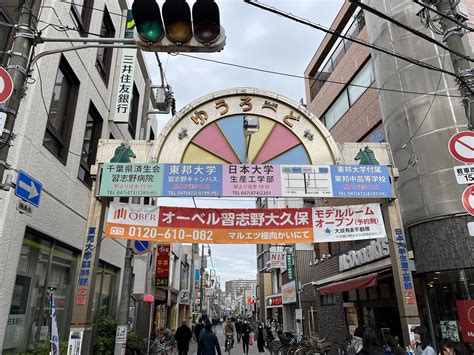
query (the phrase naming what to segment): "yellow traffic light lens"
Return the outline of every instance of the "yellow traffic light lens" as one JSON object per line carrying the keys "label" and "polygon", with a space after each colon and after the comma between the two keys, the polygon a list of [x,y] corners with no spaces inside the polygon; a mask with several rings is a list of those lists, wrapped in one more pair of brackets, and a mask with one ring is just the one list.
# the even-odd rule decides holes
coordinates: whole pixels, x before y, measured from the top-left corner
{"label": "yellow traffic light lens", "polygon": [[144,21],[141,25],[138,30],[140,35],[144,40],[148,41],[153,42],[157,41],[162,38],[163,34],[163,27],[160,22],[154,21]]}
{"label": "yellow traffic light lens", "polygon": [[220,26],[213,22],[205,21],[207,22],[202,22],[198,24],[195,28],[195,36],[198,41],[202,43],[211,43],[215,41],[219,38],[220,32]]}
{"label": "yellow traffic light lens", "polygon": [[188,22],[182,21],[177,21],[167,26],[167,36],[169,40],[175,43],[184,43],[189,41],[192,37],[192,31],[190,26]]}

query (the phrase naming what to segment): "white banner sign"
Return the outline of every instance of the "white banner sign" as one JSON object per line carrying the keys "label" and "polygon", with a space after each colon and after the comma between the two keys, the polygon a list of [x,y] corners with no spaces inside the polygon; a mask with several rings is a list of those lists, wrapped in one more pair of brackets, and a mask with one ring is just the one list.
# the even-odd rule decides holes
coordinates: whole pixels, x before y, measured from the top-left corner
{"label": "white banner sign", "polygon": [[470,184],[474,183],[474,164],[470,164],[472,165],[468,165],[456,166],[453,168],[455,173],[456,179],[458,184]]}
{"label": "white banner sign", "polygon": [[59,336],[57,324],[56,309],[53,292],[50,292],[49,297],[50,312],[51,324],[51,355],[59,355]]}
{"label": "white banner sign", "polygon": [[118,86],[116,96],[117,96],[113,120],[115,122],[120,122],[124,123],[128,122],[130,113],[133,94],[134,72],[136,54],[137,50],[132,48],[127,48],[122,50],[122,56],[119,71]]}
{"label": "white banner sign", "polygon": [[68,346],[67,351],[67,355],[81,355],[81,351],[83,334],[83,330],[81,329],[73,329],[71,328],[69,336]]}
{"label": "white banner sign", "polygon": [[107,230],[116,236],[124,235],[128,229],[128,234],[131,226],[136,229],[136,227],[140,228],[140,232],[145,232],[151,237],[153,233],[156,234],[156,228],[158,224],[158,220],[159,206],[153,206],[134,204],[126,204],[115,202],[111,202],[108,212],[107,219]]}
{"label": "white banner sign", "polygon": [[270,264],[269,266],[272,270],[273,268],[278,269],[285,268],[286,266],[286,252],[284,251],[271,251],[270,254]]}
{"label": "white banner sign", "polygon": [[365,204],[363,205],[337,206],[329,207],[313,208],[313,219],[315,238],[318,242],[333,242],[379,238],[387,237],[383,221],[381,209],[379,204]]}
{"label": "white banner sign", "polygon": [[297,299],[296,292],[296,285],[295,281],[293,281],[285,284],[281,286],[282,299],[282,303],[285,304],[296,303]]}

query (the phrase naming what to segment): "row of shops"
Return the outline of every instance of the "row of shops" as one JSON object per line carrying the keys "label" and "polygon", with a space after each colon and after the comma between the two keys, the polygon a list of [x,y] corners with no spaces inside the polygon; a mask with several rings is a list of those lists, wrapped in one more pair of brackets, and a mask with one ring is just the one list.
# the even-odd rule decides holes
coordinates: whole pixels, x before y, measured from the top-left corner
{"label": "row of shops", "polygon": [[[315,334],[338,341],[348,339],[359,325],[375,329],[381,344],[390,335],[397,336],[402,340],[402,330],[388,245],[391,241],[386,238],[363,242],[344,252],[305,266],[312,271],[311,281],[306,283],[300,282],[298,291],[293,281],[281,284],[281,293],[265,296],[265,321],[284,331],[296,330],[298,324],[297,319],[300,312],[305,334]],[[470,247],[471,240],[466,227],[465,233],[451,234],[450,245],[423,244],[423,251],[417,255],[417,244],[411,242],[415,231],[408,230],[409,243],[412,247],[408,254],[409,258],[408,266],[413,275],[413,282],[421,323],[429,328],[432,344],[437,344],[445,337],[461,343],[472,352],[474,347],[474,258],[460,260],[452,258],[463,248]],[[424,266],[434,258],[438,258],[437,268],[427,271],[425,267],[422,271],[417,265]],[[294,290],[294,294],[301,293],[300,306],[296,299],[288,298],[284,292],[289,289]],[[460,226],[467,226],[468,216],[457,217],[457,227],[452,231],[458,231]],[[282,269],[280,278],[285,281],[287,271]],[[463,266],[452,269],[453,264]],[[411,328],[420,324],[411,324]]]}

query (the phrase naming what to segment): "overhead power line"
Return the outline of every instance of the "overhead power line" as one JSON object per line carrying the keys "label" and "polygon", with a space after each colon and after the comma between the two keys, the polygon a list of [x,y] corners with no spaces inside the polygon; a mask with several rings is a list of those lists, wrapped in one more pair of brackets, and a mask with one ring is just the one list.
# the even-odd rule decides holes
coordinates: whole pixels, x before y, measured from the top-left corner
{"label": "overhead power line", "polygon": [[431,11],[440,16],[453,22],[459,26],[471,32],[474,32],[474,28],[470,26],[469,26],[455,18],[441,12],[427,4],[426,4],[419,0],[413,0],[413,2]]}
{"label": "overhead power line", "polygon": [[445,50],[469,61],[474,63],[474,59],[469,56],[457,51],[452,49],[440,42],[422,32],[400,22],[378,10],[365,4],[359,0],[348,0],[355,4],[364,10],[374,14],[374,15],[394,24],[399,27],[427,41],[436,45]]}
{"label": "overhead power line", "polygon": [[[186,57],[198,60],[205,61],[228,66],[265,73],[301,79],[304,79],[312,81],[316,81],[317,79],[305,76],[275,71],[243,65],[211,59],[207,58],[199,57],[187,54],[179,53],[175,53],[172,55]],[[441,97],[462,98],[462,96],[458,95],[445,94],[439,93],[433,93],[414,91],[393,89],[381,87],[373,86],[366,86],[347,82],[343,82],[334,80],[325,80],[325,82],[336,84],[376,90],[418,95],[425,95]]]}
{"label": "overhead power line", "polygon": [[347,40],[364,46],[381,52],[424,68],[435,71],[444,73],[457,79],[467,86],[463,78],[459,77],[457,74],[444,69],[439,68],[411,57],[404,55],[398,53],[368,42],[354,38],[312,22],[308,20],[283,11],[274,7],[259,2],[255,2],[255,0],[244,0],[244,2],[254,6],[289,19],[324,32]]}

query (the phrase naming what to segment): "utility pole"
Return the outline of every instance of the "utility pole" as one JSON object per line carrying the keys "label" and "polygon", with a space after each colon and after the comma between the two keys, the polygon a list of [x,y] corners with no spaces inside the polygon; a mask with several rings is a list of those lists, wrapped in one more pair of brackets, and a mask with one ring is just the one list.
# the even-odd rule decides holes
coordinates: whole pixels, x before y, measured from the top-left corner
{"label": "utility pole", "polygon": [[[466,48],[462,40],[463,36],[466,32],[461,24],[468,20],[467,16],[460,14],[458,10],[458,5],[454,6],[453,1],[449,0],[421,0],[428,5],[434,5],[438,13],[444,14],[446,16],[439,16],[439,23],[443,31],[436,31],[435,25],[429,26],[433,20],[428,16],[421,17],[425,25],[430,27],[433,31],[443,35],[443,42],[445,42],[448,48],[455,52],[461,53],[468,57],[471,53]],[[463,97],[462,101],[466,115],[469,129],[473,130],[474,104],[474,72],[469,60],[467,58],[463,58],[452,52],[449,53],[453,64],[454,71],[463,81],[458,80],[458,87]],[[428,7],[422,11],[430,11]]]}
{"label": "utility pole", "polygon": [[37,18],[39,11],[41,0],[25,0],[21,2],[19,22],[15,27],[16,31],[11,51],[8,53],[10,59],[6,68],[12,78],[13,84],[13,92],[10,98],[4,106],[0,106],[0,113],[6,113],[4,129],[0,134],[0,187],[3,183],[5,170],[9,169],[9,165],[7,161],[10,145],[14,138],[13,133],[16,118],[21,101],[25,93],[25,86],[26,80],[29,75],[31,55],[31,51],[35,43],[35,39],[37,27]]}

